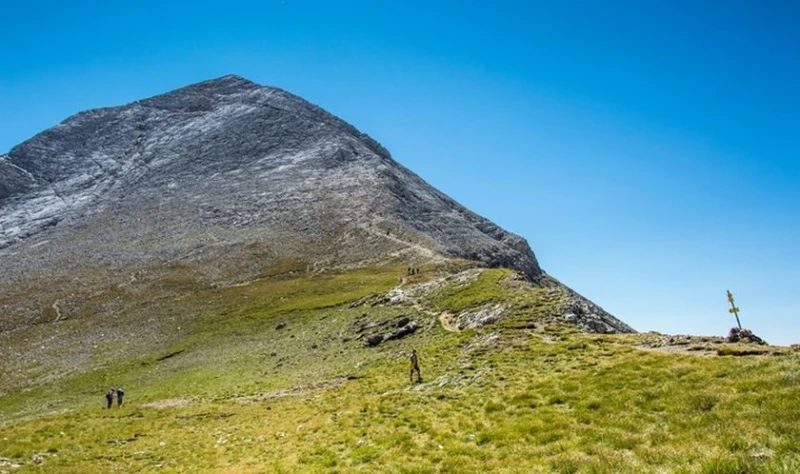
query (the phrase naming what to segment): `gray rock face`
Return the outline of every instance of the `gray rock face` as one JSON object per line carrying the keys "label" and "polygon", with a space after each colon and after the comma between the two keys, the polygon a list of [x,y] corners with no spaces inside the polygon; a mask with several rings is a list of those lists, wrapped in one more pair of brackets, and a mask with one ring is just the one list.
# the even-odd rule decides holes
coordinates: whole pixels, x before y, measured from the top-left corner
{"label": "gray rock face", "polygon": [[[349,264],[397,258],[416,262],[451,256],[517,269],[534,281],[543,273],[525,240],[472,213],[393,160],[380,144],[336,117],[290,93],[229,75],[128,105],[83,112],[13,148],[0,162],[0,280],[71,272],[88,264],[118,268],[168,261],[223,261],[211,279],[223,277],[233,256],[256,247],[261,263],[288,258],[301,259],[307,265]],[[249,271],[240,264],[226,274]]]}
{"label": "gray rock face", "polygon": [[545,275],[542,279],[542,285],[559,287],[564,293],[564,307],[562,316],[563,320],[578,327],[587,332],[603,334],[630,333],[636,332],[633,328],[610,314],[602,308],[549,275]]}

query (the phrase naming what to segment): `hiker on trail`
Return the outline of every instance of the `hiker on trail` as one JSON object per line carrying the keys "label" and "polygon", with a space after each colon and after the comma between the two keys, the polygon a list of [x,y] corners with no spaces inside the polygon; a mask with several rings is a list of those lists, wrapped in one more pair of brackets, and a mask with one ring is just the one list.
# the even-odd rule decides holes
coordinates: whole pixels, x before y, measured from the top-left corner
{"label": "hiker on trail", "polygon": [[410,373],[410,381],[414,382],[413,381],[413,377],[415,370],[417,374],[417,383],[421,383],[422,381],[418,360],[418,356],[416,351],[414,348],[410,357],[411,368]]}
{"label": "hiker on trail", "polygon": [[107,409],[109,409],[112,407],[114,396],[115,391],[112,387],[112,389],[109,389],[105,396],[107,401]]}
{"label": "hiker on trail", "polygon": [[117,399],[117,405],[119,409],[123,403],[123,401],[124,391],[122,387],[116,389]]}

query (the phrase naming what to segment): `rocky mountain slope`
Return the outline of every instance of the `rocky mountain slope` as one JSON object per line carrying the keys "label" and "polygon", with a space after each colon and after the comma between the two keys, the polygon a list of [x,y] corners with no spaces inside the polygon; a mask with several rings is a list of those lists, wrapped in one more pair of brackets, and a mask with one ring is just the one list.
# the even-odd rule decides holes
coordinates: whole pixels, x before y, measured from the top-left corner
{"label": "rocky mountain slope", "polygon": [[[147,275],[155,282],[179,271],[211,285],[230,285],[277,273],[396,262],[414,265],[456,258],[479,262],[486,266],[512,268],[536,285],[559,285],[543,272],[527,242],[458,204],[394,160],[381,145],[342,120],[288,92],[259,85],[237,76],[227,76],[126,105],[83,112],[13,148],[0,162],[0,281],[5,291],[0,297],[0,332],[57,319],[90,312],[116,311],[87,306],[86,301]],[[575,293],[573,310],[567,315],[602,333],[633,330]]]}

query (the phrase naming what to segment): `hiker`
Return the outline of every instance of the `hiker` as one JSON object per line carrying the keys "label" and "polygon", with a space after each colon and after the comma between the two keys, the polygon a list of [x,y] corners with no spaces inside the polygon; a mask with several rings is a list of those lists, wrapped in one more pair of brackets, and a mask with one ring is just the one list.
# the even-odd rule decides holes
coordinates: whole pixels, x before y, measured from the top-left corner
{"label": "hiker", "polygon": [[414,348],[410,357],[411,368],[410,373],[410,381],[414,382],[413,381],[413,377],[415,370],[417,374],[417,383],[421,383],[422,381],[421,375],[418,362],[418,356],[416,351]]}
{"label": "hiker", "polygon": [[124,391],[122,387],[116,389],[117,399],[117,405],[119,409],[123,403],[123,401]]}
{"label": "hiker", "polygon": [[115,391],[112,387],[112,389],[109,389],[105,396],[107,401],[107,409],[109,409],[112,407],[114,396]]}

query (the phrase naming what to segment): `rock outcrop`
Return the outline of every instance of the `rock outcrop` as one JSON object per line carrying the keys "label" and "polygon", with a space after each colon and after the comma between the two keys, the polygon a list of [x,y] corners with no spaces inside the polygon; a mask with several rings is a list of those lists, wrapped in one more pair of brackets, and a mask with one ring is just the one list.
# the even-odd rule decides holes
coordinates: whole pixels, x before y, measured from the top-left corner
{"label": "rock outcrop", "polygon": [[727,342],[734,343],[739,342],[756,344],[761,345],[767,345],[767,343],[748,329],[741,329],[736,327],[732,327],[729,332],[727,338],[726,337]]}

